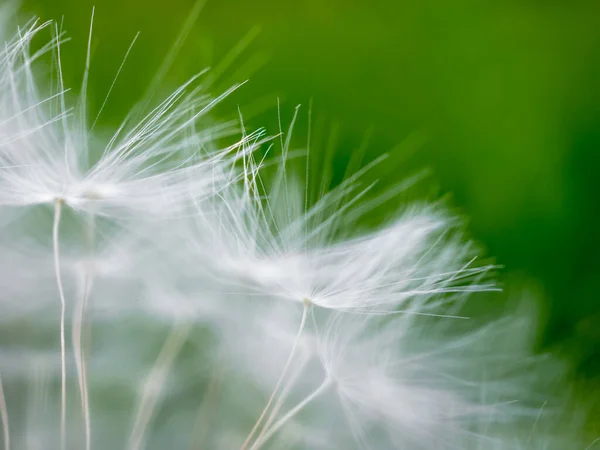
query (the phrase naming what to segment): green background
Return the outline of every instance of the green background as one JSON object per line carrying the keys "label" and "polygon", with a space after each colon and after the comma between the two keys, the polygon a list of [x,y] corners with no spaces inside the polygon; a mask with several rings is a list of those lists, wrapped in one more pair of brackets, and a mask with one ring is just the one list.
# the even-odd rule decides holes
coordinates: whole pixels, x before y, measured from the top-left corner
{"label": "green background", "polygon": [[[600,158],[600,2],[536,0],[491,2],[480,0],[373,1],[339,0],[277,1],[208,0],[158,90],[166,92],[210,64],[220,75],[216,87],[251,79],[219,108],[219,113],[235,115],[238,104],[250,127],[266,126],[277,132],[276,98],[280,98],[286,124],[296,104],[305,104],[295,136],[306,136],[308,104],[312,100],[315,139],[336,147],[335,172],[343,173],[348,159],[358,148],[365,147],[365,162],[385,152],[392,153],[382,180],[395,183],[419,167],[431,167],[441,193],[451,193],[451,202],[471,218],[470,230],[503,267],[502,274],[509,292],[526,280],[534,280],[540,288],[545,329],[539,346],[562,349],[589,378],[600,375],[600,236],[598,228],[600,188],[597,181]],[[35,14],[44,19],[64,19],[64,28],[72,39],[62,50],[67,84],[77,90],[81,80],[92,5],[96,5],[89,98],[92,117],[98,111],[135,33],[141,32],[99,120],[99,127],[117,126],[132,105],[146,94],[153,78],[194,7],[193,0],[25,0],[23,7],[24,16]],[[232,51],[236,56],[231,64],[219,65]],[[240,42],[248,44],[242,52],[234,51]]]}

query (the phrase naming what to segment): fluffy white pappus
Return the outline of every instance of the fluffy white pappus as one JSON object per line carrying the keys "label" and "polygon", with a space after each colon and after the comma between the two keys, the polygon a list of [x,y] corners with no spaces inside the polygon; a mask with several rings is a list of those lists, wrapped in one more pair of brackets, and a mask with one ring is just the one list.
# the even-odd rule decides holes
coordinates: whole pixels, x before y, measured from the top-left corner
{"label": "fluffy white pappus", "polygon": [[[422,333],[418,317],[401,317],[396,320],[335,315],[329,321],[321,338],[321,358],[327,374],[326,379],[339,399],[340,406],[348,420],[349,428],[360,448],[394,448],[400,444],[415,449],[447,449],[462,448],[468,437],[474,442],[487,436],[477,436],[478,424],[485,423],[493,417],[503,417],[507,415],[505,402],[523,399],[526,392],[519,392],[515,379],[495,379],[498,374],[490,374],[484,382],[483,373],[486,359],[473,349],[473,340],[492,338],[480,332],[445,340],[436,334],[435,326],[430,319],[427,333]],[[487,389],[487,395],[492,402],[487,404],[478,398],[479,390],[477,386]],[[516,422],[518,418],[508,417]]]}
{"label": "fluffy white pappus", "polygon": [[[543,426],[558,416],[549,405],[563,405],[563,392],[552,392],[565,366],[529,353],[531,324],[524,316],[511,315],[483,326],[468,326],[464,332],[457,332],[453,323],[466,321],[454,318],[421,316],[419,305],[401,314],[381,316],[314,310],[313,319],[297,342],[292,330],[294,317],[278,307],[271,316],[265,312],[263,330],[259,324],[251,334],[252,342],[239,342],[237,347],[245,349],[249,361],[253,355],[262,370],[247,364],[238,367],[248,373],[267,391],[273,386],[278,366],[283,367],[286,353],[294,353],[294,362],[286,369],[283,383],[274,388],[277,393],[275,418],[271,415],[260,436],[250,448],[277,448],[276,439],[282,439],[288,427],[301,427],[307,436],[329,436],[329,446],[313,445],[317,448],[379,449],[402,448],[423,450],[446,449],[520,448],[515,446],[532,429]],[[544,435],[530,438],[533,448],[538,448]],[[313,448],[306,443],[297,448]],[[269,347],[269,352],[259,353]],[[541,416],[540,409],[547,408]]]}
{"label": "fluffy white pappus", "polygon": [[62,70],[60,65],[61,37],[55,37],[41,52],[56,52],[56,72],[61,86],[58,92],[45,96],[34,75],[32,67],[40,52],[32,53],[29,48],[33,37],[52,24],[38,24],[34,21],[14,42],[2,51],[0,77],[2,110],[0,124],[0,205],[17,206],[63,203],[76,210],[119,218],[133,214],[164,217],[181,210],[192,198],[209,196],[232,180],[223,178],[232,162],[240,156],[239,148],[250,140],[256,141],[257,134],[250,135],[241,142],[217,151],[212,150],[214,140],[234,132],[230,124],[217,125],[202,131],[195,130],[196,124],[221,100],[235,90],[236,85],[214,99],[193,86],[197,76],[175,91],[136,123],[132,123],[132,113],[105,144],[99,145],[98,141],[89,131],[85,109],[88,68],[85,75],[81,98],[74,106],[68,106],[67,92],[62,83]]}
{"label": "fluffy white pappus", "polygon": [[[286,183],[276,183],[269,189],[260,188],[260,167],[245,167],[246,183],[243,187],[232,185],[199,207],[188,228],[191,232],[183,239],[190,244],[181,254],[188,268],[220,281],[221,289],[230,285],[229,291],[264,298],[274,297],[302,305],[305,301],[323,308],[379,314],[399,310],[406,301],[418,301],[425,306],[428,299],[444,294],[461,293],[493,289],[493,285],[481,281],[492,267],[474,265],[476,253],[472,245],[461,236],[457,220],[439,208],[426,205],[415,205],[398,214],[397,218],[378,230],[349,238],[340,238],[348,224],[345,214],[349,212],[354,200],[342,201],[356,190],[359,177],[352,177],[340,186],[325,194],[312,206],[308,207],[303,193],[307,189],[290,174],[278,176]],[[287,163],[282,162],[280,170],[285,172]]]}
{"label": "fluffy white pappus", "polygon": [[444,217],[444,213],[425,206],[416,206],[402,213],[395,221],[379,230],[317,250],[310,262],[313,271],[310,295],[306,297],[317,305],[332,309],[379,314],[404,310],[415,310],[414,304],[422,306],[422,314],[428,309],[433,310],[449,300],[452,295],[494,289],[493,283],[480,282],[492,268],[491,266],[472,266],[475,260],[472,246],[454,228],[451,218]]}

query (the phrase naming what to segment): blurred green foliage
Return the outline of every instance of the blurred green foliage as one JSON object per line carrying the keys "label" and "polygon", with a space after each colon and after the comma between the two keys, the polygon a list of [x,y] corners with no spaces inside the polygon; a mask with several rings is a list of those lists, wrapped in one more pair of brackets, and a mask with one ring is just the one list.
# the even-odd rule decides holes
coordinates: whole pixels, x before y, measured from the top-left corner
{"label": "blurred green foliage", "polygon": [[[403,1],[309,0],[300,1],[262,0],[208,0],[159,88],[167,91],[209,65],[219,70],[222,86],[250,77],[250,82],[233,95],[220,110],[236,113],[238,103],[249,124],[277,130],[276,98],[280,98],[287,121],[294,106],[314,100],[312,111],[335,119],[340,126],[330,128],[339,152],[351,154],[368,138],[366,160],[391,150],[388,178],[400,179],[408,173],[402,151],[392,150],[415,132],[427,138],[408,167],[431,166],[440,182],[442,192],[453,192],[453,202],[471,218],[471,230],[505,268],[504,272],[538,280],[544,288],[548,322],[543,344],[565,347],[588,374],[600,374],[600,296],[595,289],[600,276],[599,185],[596,179],[600,160],[600,1],[516,0],[489,2],[481,0],[407,0]],[[92,6],[96,5],[89,98],[92,111],[97,112],[136,33],[141,32],[99,120],[100,126],[115,126],[144,94],[194,6],[193,0],[24,0],[24,12],[48,19],[64,19],[64,28],[72,39],[63,53],[67,84],[77,89],[81,80]],[[233,48],[236,59],[228,66],[218,65]],[[306,119],[297,127],[297,136],[306,135]],[[238,55],[234,49],[249,45]]]}

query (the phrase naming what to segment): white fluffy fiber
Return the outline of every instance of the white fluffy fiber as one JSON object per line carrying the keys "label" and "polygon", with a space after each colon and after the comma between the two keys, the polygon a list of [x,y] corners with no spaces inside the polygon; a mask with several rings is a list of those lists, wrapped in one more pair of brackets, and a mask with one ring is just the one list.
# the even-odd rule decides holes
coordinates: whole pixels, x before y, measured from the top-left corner
{"label": "white fluffy fiber", "polygon": [[[259,149],[277,145],[260,131],[249,133],[227,124],[203,126],[202,118],[234,88],[214,98],[205,93],[200,74],[148,112],[134,113],[105,141],[96,136],[85,111],[85,93],[73,104],[58,63],[53,67],[53,87],[41,82],[35,69],[42,59],[59,61],[64,39],[53,22],[30,21],[11,38],[4,23],[5,44],[0,53],[0,243],[1,403],[4,443],[7,449],[301,449],[553,449],[559,441],[541,425],[547,418],[560,416],[560,395],[552,390],[563,371],[560,364],[530,354],[531,321],[515,314],[487,324],[464,318],[466,300],[485,301],[492,268],[476,262],[476,250],[461,233],[460,221],[440,205],[409,204],[376,230],[358,230],[355,220],[370,211],[359,172],[312,203],[305,200],[307,187],[290,172],[290,140],[281,138],[281,156],[264,159]],[[215,143],[239,131],[239,142],[221,149]],[[47,44],[32,50],[32,40],[39,40],[54,31]]]}

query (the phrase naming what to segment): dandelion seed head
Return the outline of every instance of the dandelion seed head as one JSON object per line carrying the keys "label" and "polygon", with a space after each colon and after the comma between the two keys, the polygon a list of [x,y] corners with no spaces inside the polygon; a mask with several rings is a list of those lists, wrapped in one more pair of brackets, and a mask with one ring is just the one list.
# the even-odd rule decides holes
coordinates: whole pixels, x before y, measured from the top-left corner
{"label": "dandelion seed head", "polygon": [[[126,448],[130,450],[195,447],[221,449],[346,449],[469,450],[545,448],[556,443],[537,430],[564,405],[547,380],[565,375],[562,362],[532,356],[532,317],[506,317],[483,324],[465,320],[463,306],[470,294],[494,290],[493,265],[480,263],[478,247],[467,239],[462,219],[442,203],[412,203],[390,212],[389,218],[366,230],[358,223],[396,191],[370,196],[374,185],[364,180],[371,163],[329,189],[321,179],[319,196],[309,195],[310,179],[298,175],[293,164],[311,153],[291,145],[298,107],[287,130],[272,139],[261,129],[248,133],[242,120],[216,123],[207,116],[237,85],[214,97],[198,74],[154,106],[136,105],[116,130],[101,136],[87,118],[86,92],[90,67],[89,53],[80,97],[75,99],[64,84],[60,60],[66,39],[55,23],[31,20],[0,48],[0,246],[1,336],[0,357],[0,416],[6,448],[12,435],[12,448]],[[54,62],[49,74],[58,82],[48,88],[35,67],[48,55]],[[48,31],[55,33],[39,51],[31,43]],[[231,145],[220,143],[240,133]],[[0,36],[9,23],[0,21]]]}

